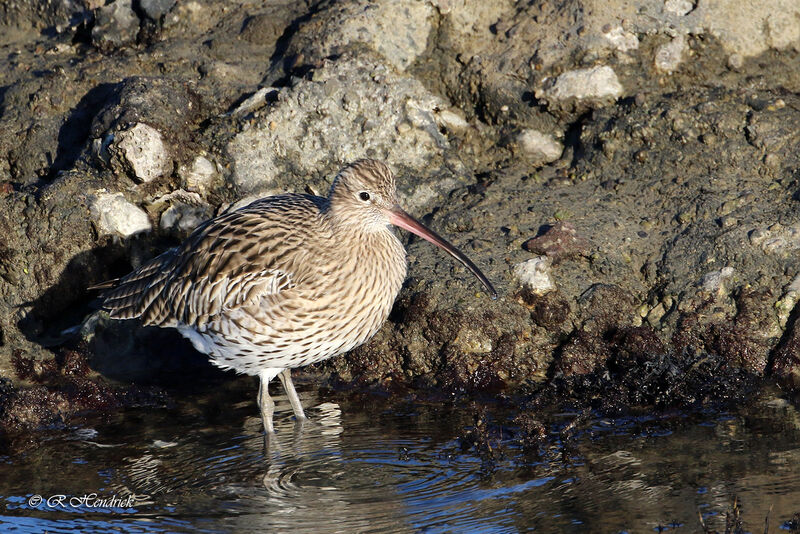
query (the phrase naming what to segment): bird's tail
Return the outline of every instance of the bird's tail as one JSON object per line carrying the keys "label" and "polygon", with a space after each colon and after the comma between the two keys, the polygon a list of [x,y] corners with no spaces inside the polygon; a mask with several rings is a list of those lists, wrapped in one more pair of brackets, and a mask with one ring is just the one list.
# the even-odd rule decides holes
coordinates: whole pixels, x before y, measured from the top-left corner
{"label": "bird's tail", "polygon": [[149,309],[164,289],[168,280],[170,270],[168,268],[174,255],[174,250],[170,250],[154,258],[143,265],[137,270],[121,278],[107,281],[89,287],[88,289],[102,289],[100,296],[102,308],[108,311],[110,316],[115,319],[130,319],[145,316],[146,324],[160,324],[157,317],[152,317]]}

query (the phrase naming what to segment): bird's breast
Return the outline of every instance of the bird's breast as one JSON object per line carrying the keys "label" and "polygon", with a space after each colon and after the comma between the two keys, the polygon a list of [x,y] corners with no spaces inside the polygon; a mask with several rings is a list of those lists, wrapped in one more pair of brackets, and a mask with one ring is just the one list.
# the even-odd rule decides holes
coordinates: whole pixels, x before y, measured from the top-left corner
{"label": "bird's breast", "polygon": [[362,341],[372,336],[386,319],[401,288],[407,272],[407,266],[405,249],[392,232],[387,230],[386,234],[377,234],[351,250],[347,261],[340,270],[330,289],[338,314],[343,318],[348,318],[353,326],[353,335]]}

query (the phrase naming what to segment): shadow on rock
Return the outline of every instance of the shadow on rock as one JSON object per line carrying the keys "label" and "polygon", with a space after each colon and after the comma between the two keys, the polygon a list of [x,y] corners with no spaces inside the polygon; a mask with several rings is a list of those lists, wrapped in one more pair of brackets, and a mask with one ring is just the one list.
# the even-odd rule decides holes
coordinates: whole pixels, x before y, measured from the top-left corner
{"label": "shadow on rock", "polygon": [[104,312],[94,316],[94,324],[87,324],[84,334],[88,339],[89,362],[92,369],[111,379],[143,385],[155,385],[177,391],[195,388],[199,382],[213,383],[230,376],[209,363],[207,356],[196,351],[189,342],[173,329],[164,329],[156,327],[143,327],[138,320],[110,320]]}
{"label": "shadow on rock", "polygon": [[86,288],[97,281],[115,277],[114,273],[126,271],[130,266],[125,258],[123,247],[110,243],[109,245],[80,253],[69,261],[60,275],[58,281],[47,289],[36,299],[25,304],[31,308],[17,324],[20,331],[28,340],[44,347],[53,347],[64,343],[74,334],[74,330],[92,310],[92,299],[96,296]]}
{"label": "shadow on rock", "polygon": [[[78,254],[69,262],[56,283],[47,289],[39,298],[29,303],[30,309],[16,325],[28,340],[54,352],[57,360],[64,351],[76,350],[87,353],[87,365],[104,377],[122,382],[179,389],[193,382],[186,377],[214,379],[223,373],[209,364],[206,357],[196,352],[191,345],[174,330],[142,326],[138,320],[117,321],[109,318],[105,312],[99,311],[97,292],[87,289],[92,284],[127,274],[132,268],[125,248],[116,243]],[[149,249],[149,241],[130,242],[128,247]],[[150,256],[145,250],[136,250],[133,255]],[[38,383],[55,383],[43,375]]]}
{"label": "shadow on rock", "polygon": [[60,130],[58,136],[58,145],[55,159],[50,169],[51,180],[58,172],[72,167],[81,154],[89,137],[90,127],[97,112],[109,98],[119,84],[111,84],[107,83],[96,86],[87,93],[72,110]]}

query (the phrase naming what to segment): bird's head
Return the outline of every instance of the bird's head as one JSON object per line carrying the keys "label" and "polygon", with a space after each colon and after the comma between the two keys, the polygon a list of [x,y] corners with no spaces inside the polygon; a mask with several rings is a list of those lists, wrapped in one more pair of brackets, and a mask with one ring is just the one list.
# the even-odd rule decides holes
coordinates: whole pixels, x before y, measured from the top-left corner
{"label": "bird's head", "polygon": [[405,212],[400,206],[397,199],[395,179],[390,169],[382,162],[371,159],[361,159],[343,168],[335,178],[328,197],[331,217],[335,225],[352,231],[367,233],[385,231],[389,225],[395,225],[411,232],[438,246],[466,266],[483,284],[491,296],[496,299],[497,294],[491,284],[473,262],[447,241]]}
{"label": "bird's head", "polygon": [[362,159],[343,167],[334,180],[329,195],[331,214],[337,224],[352,226],[366,232],[384,231],[391,222],[391,215],[394,209],[399,209],[396,193],[395,179],[390,169],[381,161],[370,159]]}

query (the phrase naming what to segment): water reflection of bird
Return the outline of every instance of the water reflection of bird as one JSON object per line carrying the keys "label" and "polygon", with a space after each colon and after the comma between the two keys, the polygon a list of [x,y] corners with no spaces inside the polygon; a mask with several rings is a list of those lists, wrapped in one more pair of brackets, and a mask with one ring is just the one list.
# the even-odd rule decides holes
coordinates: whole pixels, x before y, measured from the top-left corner
{"label": "water reflection of bird", "polygon": [[371,339],[387,317],[406,275],[406,252],[389,225],[397,225],[436,244],[464,264],[495,298],[495,289],[477,267],[457,249],[402,210],[397,201],[394,176],[386,165],[376,160],[360,160],[340,170],[327,197],[287,194],[263,198],[235,211],[225,213],[200,225],[181,246],[166,251],[129,275],[104,286],[103,305],[114,319],[140,318],[144,324],[177,328],[199,351],[209,355],[214,365],[260,377],[259,402],[265,431],[272,433],[274,404],[267,390],[270,379],[280,377],[298,420],[305,417],[289,371],[345,352]]}

